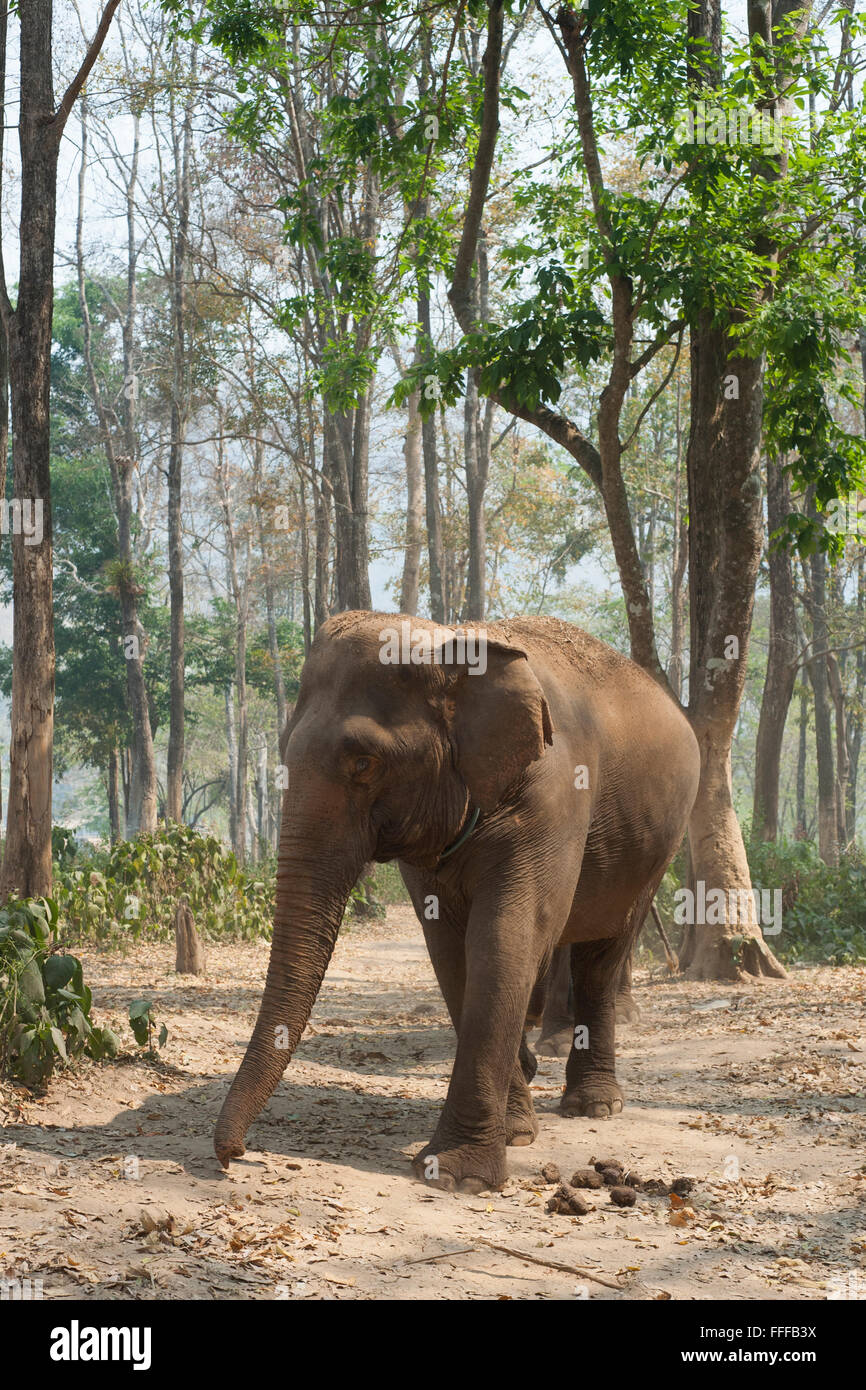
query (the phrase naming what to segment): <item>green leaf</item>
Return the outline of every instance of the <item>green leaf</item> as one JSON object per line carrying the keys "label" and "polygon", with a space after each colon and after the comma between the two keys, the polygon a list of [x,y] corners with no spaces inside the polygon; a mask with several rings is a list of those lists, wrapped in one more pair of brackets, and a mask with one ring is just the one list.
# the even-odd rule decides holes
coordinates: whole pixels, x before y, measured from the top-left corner
{"label": "green leaf", "polygon": [[59,990],[64,988],[73,978],[76,972],[76,966],[80,966],[75,956],[61,955],[52,955],[46,961],[43,968],[43,976],[45,984],[50,989]]}

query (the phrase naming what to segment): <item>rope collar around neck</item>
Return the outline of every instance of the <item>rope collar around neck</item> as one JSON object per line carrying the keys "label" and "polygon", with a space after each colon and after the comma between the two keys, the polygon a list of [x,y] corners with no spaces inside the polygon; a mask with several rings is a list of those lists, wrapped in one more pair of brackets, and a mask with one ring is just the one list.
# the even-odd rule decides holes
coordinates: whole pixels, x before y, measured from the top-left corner
{"label": "rope collar around neck", "polygon": [[473,812],[466,827],[454,842],[443,851],[439,860],[440,864],[459,849],[468,839],[474,830],[480,817],[480,807],[476,807]]}

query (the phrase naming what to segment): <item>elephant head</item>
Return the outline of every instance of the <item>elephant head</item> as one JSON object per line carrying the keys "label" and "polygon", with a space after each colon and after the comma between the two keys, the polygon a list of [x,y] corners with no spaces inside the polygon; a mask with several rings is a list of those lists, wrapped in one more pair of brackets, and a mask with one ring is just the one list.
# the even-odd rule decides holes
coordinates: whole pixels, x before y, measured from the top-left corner
{"label": "elephant head", "polygon": [[[478,633],[482,646],[470,650],[454,632],[421,620],[366,613],[345,613],[329,620],[318,632],[303,670],[298,700],[279,747],[288,773],[279,850],[274,934],[264,993],[254,1032],[216,1124],[214,1147],[223,1166],[243,1153],[245,1132],[272,1093],[304,1031],[331,955],[350,891],[366,861],[398,859],[432,869],[477,809],[489,813],[552,739],[549,711],[540,686],[522,649]],[[394,631],[411,640],[395,652],[392,639]]]}

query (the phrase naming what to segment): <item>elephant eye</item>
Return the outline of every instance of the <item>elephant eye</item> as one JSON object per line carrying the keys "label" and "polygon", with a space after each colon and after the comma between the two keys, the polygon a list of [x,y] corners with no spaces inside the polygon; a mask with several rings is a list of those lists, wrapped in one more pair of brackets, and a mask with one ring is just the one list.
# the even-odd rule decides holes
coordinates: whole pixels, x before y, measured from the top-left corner
{"label": "elephant eye", "polygon": [[369,769],[371,765],[371,759],[363,756],[357,758],[355,762],[355,772],[363,772]]}

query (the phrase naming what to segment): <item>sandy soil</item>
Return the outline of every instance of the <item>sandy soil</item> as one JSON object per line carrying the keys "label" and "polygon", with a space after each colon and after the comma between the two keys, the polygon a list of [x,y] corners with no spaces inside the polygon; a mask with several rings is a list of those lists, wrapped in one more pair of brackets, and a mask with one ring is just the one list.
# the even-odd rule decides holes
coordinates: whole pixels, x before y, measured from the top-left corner
{"label": "sandy soil", "polygon": [[[8,1088],[0,1093],[0,1277],[42,1279],[44,1298],[215,1299],[818,1299],[866,1295],[866,1146],[864,969],[797,969],[788,981],[744,989],[685,983],[638,971],[636,994],[643,1020],[619,1031],[620,1077],[628,1094],[625,1113],[609,1120],[563,1119],[556,1112],[565,1063],[542,1058],[533,1088],[541,1129],[535,1146],[509,1150],[510,1177],[505,1191],[477,1197],[429,1191],[411,1178],[407,1160],[431,1134],[450,1070],[455,1041],[411,910],[398,907],[382,922],[344,929],[309,1028],[278,1092],[250,1131],[248,1156],[224,1175],[211,1152],[212,1126],[254,1020],[269,950],[266,943],[209,948],[207,977],[194,981],[174,975],[172,948],[139,946],[127,956],[82,951],[97,1021],[109,1021],[132,1046],[125,1010],[134,996],[153,998],[170,1033],[159,1062],[131,1053],[113,1065],[81,1064],[74,1073],[57,1073],[43,1099]],[[585,1193],[595,1209],[584,1218],[549,1214],[541,1166],[554,1161],[566,1178],[591,1158],[617,1156],[646,1178],[694,1177],[694,1191],[684,1199],[640,1195],[634,1208],[617,1210],[605,1191]]]}

